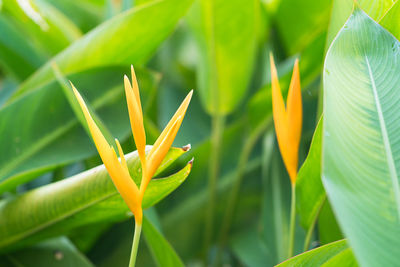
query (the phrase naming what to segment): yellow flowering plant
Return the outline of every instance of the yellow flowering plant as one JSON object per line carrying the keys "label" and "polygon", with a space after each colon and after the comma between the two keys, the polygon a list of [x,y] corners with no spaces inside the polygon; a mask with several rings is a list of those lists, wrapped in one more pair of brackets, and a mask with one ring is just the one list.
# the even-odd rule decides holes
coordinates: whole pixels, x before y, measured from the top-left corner
{"label": "yellow flowering plant", "polygon": [[109,144],[92,117],[81,95],[71,82],[71,85],[87,122],[91,134],[96,147],[103,162],[116,188],[135,217],[135,231],[129,267],[135,265],[138,246],[141,232],[143,216],[142,201],[148,184],[170,148],[180,127],[194,91],[190,91],[154,144],[150,151],[146,155],[146,135],[143,120],[143,113],[141,104],[138,84],[133,66],[131,66],[131,82],[125,74],[124,79],[124,85],[131,127],[141,164],[142,176],[140,185],[137,185],[131,177],[128,168],[121,145],[116,138],[115,141],[120,159],[119,160],[114,148]]}
{"label": "yellow flowering plant", "polygon": [[289,87],[286,108],[283,98],[280,86],[277,72],[272,54],[270,54],[271,72],[272,98],[273,117],[276,135],[281,155],[290,178],[292,187],[290,224],[289,229],[289,237],[288,258],[293,255],[295,223],[295,185],[298,172],[298,154],[301,136],[302,122],[302,103],[300,81],[299,64],[297,59],[295,60],[291,81]]}

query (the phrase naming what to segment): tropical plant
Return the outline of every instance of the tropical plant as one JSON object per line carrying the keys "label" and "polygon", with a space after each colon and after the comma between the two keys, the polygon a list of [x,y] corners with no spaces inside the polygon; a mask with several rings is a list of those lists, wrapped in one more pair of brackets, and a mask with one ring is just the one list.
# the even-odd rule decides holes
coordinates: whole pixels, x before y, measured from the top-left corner
{"label": "tropical plant", "polygon": [[400,244],[400,111],[400,51],[400,1],[384,0],[269,0],[228,1],[218,0],[56,0],[0,0],[0,266],[147,266],[397,266]]}

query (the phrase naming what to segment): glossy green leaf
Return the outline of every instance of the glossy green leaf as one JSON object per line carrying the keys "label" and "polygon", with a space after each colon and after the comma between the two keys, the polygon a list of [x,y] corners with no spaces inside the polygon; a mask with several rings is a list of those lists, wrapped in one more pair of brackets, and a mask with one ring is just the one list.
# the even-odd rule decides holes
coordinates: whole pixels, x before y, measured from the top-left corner
{"label": "glossy green leaf", "polygon": [[[37,50],[33,44],[27,40],[24,33],[15,28],[10,20],[1,16],[0,17],[0,64],[7,74],[11,74],[15,80],[23,80],[29,76],[32,73],[42,64],[43,64],[46,58],[42,52]],[[25,66],[22,69],[21,66]]]}
{"label": "glossy green leaf", "polygon": [[326,244],[339,240],[344,238],[340,228],[331,207],[331,205],[327,199],[323,205],[320,211],[320,213],[318,217],[318,233],[319,243],[323,245]]}
{"label": "glossy green leaf", "polygon": [[[327,45],[329,46],[352,12],[355,1],[353,0],[333,0],[332,12],[330,24],[328,32],[328,36]],[[378,21],[384,17],[385,15],[392,7],[398,1],[386,0],[357,0],[357,4],[372,18]]]}
{"label": "glossy green leaf", "polygon": [[212,114],[227,114],[233,111],[242,100],[245,95],[251,76],[255,57],[258,33],[259,13],[259,1],[255,0],[248,0],[245,5],[241,0],[235,0],[229,1],[229,5],[225,4],[225,0],[218,0],[216,1],[197,1],[188,15],[188,19],[195,35],[200,56],[199,56],[197,84],[202,103],[206,110]]}
{"label": "glossy green leaf", "polygon": [[[95,168],[79,174],[67,179],[38,188],[16,197],[11,198],[0,201],[0,250],[8,250],[36,242],[45,238],[66,234],[72,229],[102,221],[118,221],[130,217],[131,213],[115,188],[104,166],[102,165]],[[166,178],[152,179],[144,196],[143,207],[147,208],[155,204],[177,188],[187,177],[191,169],[190,163],[180,171]],[[141,178],[140,161],[135,151],[126,156],[131,175],[138,184]],[[156,173],[161,172],[186,151],[180,148],[173,148],[169,152]]]}
{"label": "glossy green leaf", "polygon": [[290,259],[282,263],[277,265],[277,267],[283,267],[288,266],[292,267],[303,266],[319,266],[330,267],[341,266],[345,267],[358,266],[352,253],[345,239],[340,241],[334,242],[301,254]]}
{"label": "glossy green leaf", "polygon": [[[193,0],[160,0],[129,10],[118,15],[100,25],[53,58],[54,62],[58,65],[62,73],[67,76],[90,69],[113,65],[128,65],[133,64],[136,66],[141,65],[147,61],[156,48],[168,35],[172,31],[179,19],[183,16]],[[35,73],[26,81],[22,84],[14,96],[14,99],[29,91],[33,91],[54,80],[54,76],[49,62]]]}
{"label": "glossy green leaf", "polygon": [[333,209],[345,236],[347,237],[357,259],[364,266],[394,266],[399,263],[397,257],[400,245],[400,190],[399,186],[400,146],[398,135],[400,128],[400,42],[357,7],[354,12],[333,42],[327,54],[324,71],[324,115],[323,146],[323,182]]}
{"label": "glossy green leaf", "polygon": [[3,258],[8,261],[11,266],[23,267],[34,266],[70,267],[72,266],[87,267],[93,267],[94,265],[78,250],[75,247],[66,237],[61,237],[48,240],[37,244],[31,247],[15,252],[4,255]]}
{"label": "glossy green leaf", "polygon": [[322,139],[322,134],[323,122],[321,118],[317,126],[311,143],[308,155],[299,171],[296,182],[296,209],[300,216],[300,222],[305,229],[308,229],[313,226],[324,202],[326,198],[326,194],[321,181],[321,161]]}
{"label": "glossy green leaf", "polygon": [[310,0],[304,0],[300,1],[296,0],[282,0],[279,6],[276,14],[277,26],[284,45],[290,55],[292,55],[303,50],[308,46],[320,35],[326,35],[326,31],[328,27],[332,3],[333,0],[322,0],[318,1]]}
{"label": "glossy green leaf", "polygon": [[[0,110],[0,140],[8,140],[2,143],[0,157],[0,193],[11,189],[36,177],[40,174],[64,164],[84,159],[96,153],[95,147],[87,134],[79,124],[59,84],[55,81],[50,84],[9,104]],[[67,77],[73,81],[87,101],[112,132],[113,136],[122,140],[131,133],[122,81],[123,74],[129,72],[128,66],[124,68],[115,68],[99,69]],[[151,75],[145,71],[138,71],[139,84],[151,84]],[[151,86],[141,86],[142,96],[145,104]]]}
{"label": "glossy green leaf", "polygon": [[49,57],[57,53],[79,38],[81,34],[79,30],[66,16],[50,5],[42,1],[36,1],[32,0],[28,1],[12,0],[4,1],[0,14],[0,15],[9,19],[18,30],[24,33],[27,42],[33,43],[34,47]]}
{"label": "glossy green leaf", "polygon": [[175,267],[184,266],[183,262],[176,253],[172,246],[168,242],[162,234],[152,223],[148,218],[144,217],[143,220],[143,233],[150,250],[157,265],[161,267]]}
{"label": "glossy green leaf", "polygon": [[396,1],[391,7],[379,21],[380,25],[381,25],[387,30],[391,33],[399,40],[400,38],[400,2]]}
{"label": "glossy green leaf", "polygon": [[103,18],[104,9],[103,5],[105,1],[101,1],[81,0],[79,1],[61,0],[54,1],[50,0],[44,0],[48,3],[54,6],[58,9],[63,13],[80,28],[83,32],[87,32],[93,28],[97,25],[100,24]]}

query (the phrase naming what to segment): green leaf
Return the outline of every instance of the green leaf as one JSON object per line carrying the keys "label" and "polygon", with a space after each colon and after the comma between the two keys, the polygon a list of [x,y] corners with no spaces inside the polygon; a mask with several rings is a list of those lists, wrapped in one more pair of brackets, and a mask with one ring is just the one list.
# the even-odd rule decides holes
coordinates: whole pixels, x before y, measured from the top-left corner
{"label": "green leaf", "polygon": [[41,1],[27,1],[9,0],[4,2],[2,9],[0,14],[10,20],[15,28],[24,33],[26,40],[34,44],[35,48],[40,51],[48,57],[49,57],[57,53],[79,38],[81,34],[79,30],[66,16],[50,5]]}
{"label": "green leaf", "polygon": [[242,100],[245,95],[251,77],[256,51],[258,33],[259,13],[259,1],[255,0],[247,1],[245,5],[241,0],[231,0],[227,6],[224,0],[218,0],[214,1],[197,1],[188,16],[189,22],[192,28],[197,41],[198,49],[200,53],[198,67],[198,78],[197,83],[202,103],[208,113],[224,115],[232,112],[235,108]]}
{"label": "green leaf", "polygon": [[49,4],[53,5],[63,13],[80,28],[83,32],[87,32],[96,26],[102,21],[104,12],[103,1],[80,0],[79,2],[72,1],[68,0],[60,0],[56,1],[48,0],[44,0]]}
{"label": "green leaf", "polygon": [[300,224],[306,229],[308,229],[314,225],[323,204],[326,198],[326,194],[321,181],[321,161],[322,139],[322,134],[323,122],[321,118],[315,131],[310,147],[308,155],[299,171],[296,182],[296,209],[300,216]]}
{"label": "green leaf", "polygon": [[10,20],[1,16],[0,17],[0,62],[1,66],[6,72],[6,73],[11,75],[18,80],[22,80],[26,78],[45,61],[45,55],[36,49],[34,45],[26,39],[26,36],[22,32],[15,28]]}
{"label": "green leaf", "polygon": [[384,28],[390,32],[399,40],[400,38],[400,25],[399,21],[400,15],[400,2],[396,1],[380,20],[379,22]]}
{"label": "green leaf", "polygon": [[320,247],[301,254],[290,259],[282,263],[277,265],[277,267],[283,267],[288,266],[292,267],[299,266],[322,266],[327,267],[344,266],[348,267],[353,266],[357,266],[357,264],[351,250],[347,244],[346,240],[341,240]]}
{"label": "green leaf", "polygon": [[330,204],[329,201],[325,201],[320,211],[320,213],[318,217],[318,233],[319,243],[324,245],[344,238],[340,228],[334,215]]}
{"label": "green leaf", "polygon": [[276,13],[277,27],[282,38],[285,47],[290,55],[292,55],[303,50],[308,46],[321,34],[326,35],[326,31],[328,27],[331,8],[333,0],[319,0],[321,1],[307,0],[300,1],[294,0],[282,0]]}
{"label": "green leaf", "polygon": [[[329,28],[328,32],[328,36],[327,45],[329,46],[352,12],[354,3],[354,0],[334,0],[333,3],[331,19]],[[357,0],[357,4],[373,19],[378,21],[384,17],[385,15],[397,1],[387,0]]]}
{"label": "green leaf", "polygon": [[28,248],[2,256],[13,266],[23,267],[34,266],[68,267],[72,266],[87,267],[93,267],[94,265],[78,250],[75,247],[68,239],[64,237],[56,238],[45,241]]}
{"label": "green leaf", "polygon": [[[75,228],[96,223],[100,221],[119,221],[132,215],[115,188],[104,166],[102,165],[95,168],[76,175],[67,179],[35,189],[19,196],[6,199],[0,202],[0,250],[9,250],[39,241],[45,238],[66,234]],[[154,205],[178,187],[187,177],[191,169],[191,162],[178,172],[166,178],[152,179],[146,191],[143,201],[143,207],[147,208]],[[135,151],[125,156],[133,179],[138,183],[141,178],[140,161]],[[168,168],[167,167],[186,151],[180,148],[173,148],[169,152],[155,175]]]}
{"label": "green leaf", "polygon": [[[81,72],[90,69],[113,65],[142,65],[148,60],[156,48],[171,32],[178,21],[184,14],[193,0],[160,0],[129,10],[118,15],[100,25],[53,58],[54,62],[58,65],[62,73],[67,76],[73,73]],[[55,79],[51,67],[51,63],[49,62],[36,72],[26,81],[22,84],[16,93],[13,98],[14,99],[29,91],[32,91],[45,85]]]}
{"label": "green leaf", "polygon": [[[87,122],[81,109],[79,103],[74,94],[71,86],[65,77],[61,72],[56,64],[53,64],[52,66],[54,74],[59,84],[62,89],[66,99],[67,99],[76,117],[89,136],[91,135]],[[94,121],[99,128],[102,133],[109,144],[114,144],[114,139],[110,131],[98,116],[93,109],[89,103],[86,103],[86,107],[87,106]]]}
{"label": "green leaf", "polygon": [[354,12],[333,42],[326,57],[324,72],[324,97],[323,164],[322,172],[324,185],[334,212],[345,236],[347,237],[357,259],[364,266],[394,266],[398,264],[397,256],[400,245],[400,199],[399,177],[400,159],[400,142],[398,142],[398,134],[400,130],[400,42],[357,7]]}
{"label": "green leaf", "polygon": [[242,263],[246,266],[258,267],[271,266],[274,264],[268,260],[272,259],[272,255],[261,238],[259,233],[253,228],[243,233],[237,235],[231,238],[231,246],[233,251]]}
{"label": "green leaf", "polygon": [[183,262],[176,253],[172,246],[168,242],[159,230],[151,223],[149,219],[145,216],[143,219],[143,230],[144,236],[155,261],[158,266],[167,267],[169,266],[174,267],[184,266]]}

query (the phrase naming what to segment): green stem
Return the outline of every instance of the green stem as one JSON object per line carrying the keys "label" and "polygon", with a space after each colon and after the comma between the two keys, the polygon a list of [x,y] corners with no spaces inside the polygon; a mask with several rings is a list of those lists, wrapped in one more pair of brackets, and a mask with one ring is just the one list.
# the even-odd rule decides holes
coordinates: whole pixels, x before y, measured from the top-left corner
{"label": "green stem", "polygon": [[142,228],[142,224],[136,222],[135,224],[135,228],[133,241],[131,253],[130,258],[129,267],[134,267],[136,262],[138,248],[139,246],[140,237]]}
{"label": "green stem", "polygon": [[295,211],[296,205],[295,184],[292,184],[291,203],[290,217],[289,234],[289,239],[288,254],[288,258],[290,258],[293,256],[293,252],[295,235],[295,222],[296,216]]}
{"label": "green stem", "polygon": [[226,241],[232,222],[232,220],[239,195],[241,184],[243,179],[243,175],[246,168],[246,165],[253,149],[258,140],[264,132],[271,124],[271,119],[267,119],[255,129],[255,131],[246,140],[241,153],[240,156],[237,168],[235,180],[230,196],[228,200],[224,218],[223,223],[221,228],[220,241],[220,247],[217,253],[217,261],[220,255],[221,249],[224,245]]}
{"label": "green stem", "polygon": [[305,239],[304,246],[304,252],[307,251],[310,245],[311,240],[317,220],[319,216],[321,210],[326,200],[326,195],[325,197],[321,203],[321,204],[315,217],[307,232]]}
{"label": "green stem", "polygon": [[303,251],[306,252],[308,250],[310,243],[312,235],[314,231],[314,228],[316,220],[315,220],[309,228],[306,234],[304,245]]}
{"label": "green stem", "polygon": [[220,161],[220,155],[222,143],[222,138],[224,127],[225,121],[225,117],[220,115],[214,115],[212,122],[211,150],[209,166],[208,196],[208,204],[206,209],[205,236],[205,254],[207,256],[213,234],[214,214],[216,198],[216,189],[217,179],[219,175]]}

